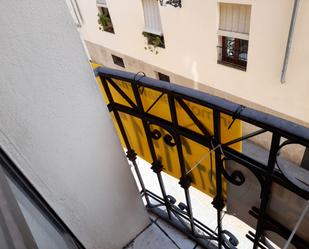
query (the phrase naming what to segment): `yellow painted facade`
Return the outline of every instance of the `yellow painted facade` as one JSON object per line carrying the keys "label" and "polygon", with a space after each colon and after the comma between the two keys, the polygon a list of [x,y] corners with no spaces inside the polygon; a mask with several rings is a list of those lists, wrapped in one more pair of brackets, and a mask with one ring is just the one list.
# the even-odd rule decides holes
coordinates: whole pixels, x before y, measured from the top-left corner
{"label": "yellow painted facade", "polygon": [[[192,180],[192,186],[211,196],[215,195],[216,176],[215,163],[215,153],[211,152],[208,148],[195,142],[187,138],[181,137],[182,147],[186,169]],[[163,139],[169,137],[170,133],[161,127],[151,124],[150,131],[158,130],[161,135],[157,138],[152,138],[157,156],[164,168],[164,172],[178,179],[181,177],[180,164],[176,146],[168,146]],[[150,163],[153,162],[148,146],[147,140],[142,122],[139,118],[120,112],[119,114],[129,140],[130,144],[138,156]],[[241,136],[242,132],[240,121],[236,120],[230,129],[227,128],[232,121],[232,117],[221,114],[221,137],[222,143],[230,141]],[[212,110],[198,104],[185,100],[185,102],[196,116],[208,130],[212,135],[213,131],[213,115]],[[149,110],[149,114],[159,117],[168,121],[172,121],[171,120],[167,96],[164,94],[154,106]],[[201,134],[203,134],[182,108],[176,100],[176,109],[179,125],[186,128]],[[140,94],[144,110],[147,110],[161,94],[161,92],[147,88],[140,89]],[[130,99],[136,104],[132,88],[129,82],[113,79],[113,80]],[[110,85],[110,91],[115,102],[130,107],[129,103]],[[118,126],[112,113],[113,121],[122,144],[125,148],[125,145]],[[98,83],[105,100],[108,104],[108,100],[99,78],[97,77]],[[234,149],[241,150],[241,143],[237,143],[232,146]],[[226,197],[226,182],[223,180],[223,188],[224,194]],[[99,65],[93,64],[94,69]]]}

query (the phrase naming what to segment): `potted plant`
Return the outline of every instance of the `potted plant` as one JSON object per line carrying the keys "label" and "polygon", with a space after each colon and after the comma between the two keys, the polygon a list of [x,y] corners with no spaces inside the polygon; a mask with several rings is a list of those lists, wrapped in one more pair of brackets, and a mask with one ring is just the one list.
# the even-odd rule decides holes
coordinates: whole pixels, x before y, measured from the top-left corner
{"label": "potted plant", "polygon": [[157,54],[158,54],[158,50],[157,49],[158,47],[165,48],[164,39],[164,37],[162,36],[150,33],[144,31],[142,34],[143,34],[143,36],[147,38],[147,46],[143,47],[146,49],[144,50],[149,50],[154,53]]}
{"label": "potted plant", "polygon": [[106,31],[112,33],[114,33],[114,31],[111,19],[108,13],[98,13],[98,18],[99,30]]}

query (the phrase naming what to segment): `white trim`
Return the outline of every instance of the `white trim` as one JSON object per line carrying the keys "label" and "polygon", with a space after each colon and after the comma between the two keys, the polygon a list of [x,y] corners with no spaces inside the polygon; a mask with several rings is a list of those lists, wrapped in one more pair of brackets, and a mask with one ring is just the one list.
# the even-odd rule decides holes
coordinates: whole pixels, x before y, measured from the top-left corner
{"label": "white trim", "polygon": [[107,6],[106,0],[96,0],[96,5],[105,6]]}
{"label": "white trim", "polygon": [[83,23],[83,19],[82,18],[76,1],[74,0],[66,0],[66,2],[70,12],[73,19],[74,23],[78,28],[81,27],[82,23]]}
{"label": "white trim", "polygon": [[222,3],[235,4],[239,4],[252,5],[252,0],[218,0],[218,3]]}
{"label": "white trim", "polygon": [[96,4],[97,7],[102,7],[107,8],[107,5],[101,4]]}
{"label": "white trim", "polygon": [[250,30],[251,5],[238,4],[220,3],[219,6],[220,12],[219,25],[219,29],[238,33],[244,33],[249,34]]}
{"label": "white trim", "polygon": [[143,31],[149,33],[156,35],[162,36],[164,34],[162,32],[158,32],[158,31],[145,28],[144,29]]}
{"label": "white trim", "polygon": [[241,33],[234,32],[222,30],[218,30],[217,33],[220,37],[221,36],[231,37],[244,40],[249,40],[249,34]]}
{"label": "white trim", "polygon": [[162,33],[162,28],[160,14],[158,1],[156,0],[142,0],[143,8],[144,20],[145,24],[144,31],[150,33],[154,34],[159,35],[161,36],[163,32]]}

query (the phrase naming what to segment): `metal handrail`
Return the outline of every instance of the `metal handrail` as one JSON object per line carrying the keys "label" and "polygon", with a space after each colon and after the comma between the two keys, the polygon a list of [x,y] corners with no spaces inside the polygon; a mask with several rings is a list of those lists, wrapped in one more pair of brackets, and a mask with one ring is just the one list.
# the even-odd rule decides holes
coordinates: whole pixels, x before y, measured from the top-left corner
{"label": "metal handrail", "polygon": [[[276,168],[278,152],[284,144],[280,142],[282,137],[294,143],[309,147],[309,129],[305,127],[272,115],[258,111],[212,95],[192,89],[146,77],[136,77],[137,74],[101,67],[95,70],[95,74],[99,77],[108,99],[108,110],[113,113],[127,149],[127,157],[133,164],[142,187],[142,196],[146,198],[147,206],[150,210],[156,212],[166,220],[180,229],[206,248],[237,248],[237,239],[229,232],[222,229],[222,211],[225,204],[222,191],[222,180],[223,176],[230,184],[241,185],[245,182],[245,177],[240,171],[226,172],[223,165],[222,156],[238,163],[245,168],[249,169],[257,178],[261,186],[261,201],[258,210],[256,230],[255,234],[249,233],[247,237],[253,241],[253,248],[268,248],[261,239],[264,234],[267,224],[272,224],[271,230],[286,238],[288,229],[284,227],[278,222],[268,218],[267,207],[269,203],[272,185],[276,183],[304,199],[309,200],[309,192],[305,189],[291,181],[281,172]],[[181,136],[188,138],[210,149],[215,153],[216,181],[216,193],[212,203],[217,212],[217,231],[216,236],[210,237],[201,236],[196,227],[204,227],[206,231],[212,230],[194,218],[189,189],[191,185],[190,175],[186,173],[182,149]],[[255,136],[267,131],[273,135],[267,163],[263,163],[220,142],[220,113],[229,115],[234,119],[243,121],[261,128],[261,130],[227,143],[229,145]],[[172,144],[165,143],[169,146],[175,146],[178,153],[181,175],[179,183],[185,194],[186,202],[177,207],[174,201],[167,195],[161,174],[164,166],[159,159],[154,148],[150,124],[154,124],[168,131]],[[130,143],[123,123],[120,117],[120,112],[136,117],[142,122],[148,145],[153,160],[152,168],[158,179],[162,197],[156,196],[146,189],[136,161],[136,154]],[[163,93],[167,96],[171,120],[166,120],[144,111],[141,99],[140,88],[148,88]],[[207,129],[185,104],[183,100],[192,102],[212,109],[214,133],[210,137]],[[118,103],[114,100],[111,90],[116,91],[125,99],[130,98],[119,87],[115,87],[117,79],[127,82],[131,86],[135,101],[128,100],[129,106]],[[199,133],[178,124],[175,102],[180,104],[195,124],[203,133]],[[292,243],[300,248],[307,248],[309,243],[294,236]],[[166,210],[165,215],[151,204],[150,199],[155,199],[165,206]]]}

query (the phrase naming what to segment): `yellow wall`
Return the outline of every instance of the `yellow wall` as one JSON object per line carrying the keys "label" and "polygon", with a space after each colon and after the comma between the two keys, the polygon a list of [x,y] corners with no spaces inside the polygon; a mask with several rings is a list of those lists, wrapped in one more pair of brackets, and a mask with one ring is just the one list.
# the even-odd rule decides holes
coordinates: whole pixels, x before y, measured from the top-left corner
{"label": "yellow wall", "polygon": [[[184,158],[184,163],[186,170],[192,181],[193,186],[203,192],[213,197],[215,196],[216,182],[216,178],[215,153],[204,146],[195,142],[188,138],[181,136],[182,149]],[[178,153],[176,146],[168,146],[164,140],[165,136],[172,138],[171,142],[175,142],[169,132],[163,128],[150,123],[150,130],[159,132],[160,136],[158,139],[152,138],[157,158],[163,165],[163,171],[180,180],[181,175],[180,164]],[[142,121],[134,116],[119,112],[119,115],[131,147],[138,155],[149,163],[153,163],[146,136]],[[144,110],[149,110],[149,114],[156,116],[171,122],[171,118],[167,95],[165,94],[160,98],[161,92],[144,87],[140,94]],[[231,116],[221,114],[221,142],[223,143],[241,137],[242,133],[242,126],[240,121],[236,120],[230,128],[231,129],[227,129],[233,120]],[[213,124],[213,110],[189,101],[183,100],[212,136],[214,131]],[[179,104],[175,101],[179,126],[186,128],[202,135],[202,131],[195,125],[193,121]],[[136,104],[135,98],[132,90],[131,83],[124,81],[112,79],[125,94]],[[130,107],[130,104],[108,83],[114,102]],[[117,123],[112,112],[111,115],[120,140],[125,148],[126,147]],[[97,77],[98,83],[107,104],[109,103],[100,79]],[[240,152],[242,144],[239,142],[230,146]],[[226,181],[222,179],[224,195],[226,195]],[[99,65],[91,64],[95,68]],[[158,98],[160,99],[153,105]]]}

